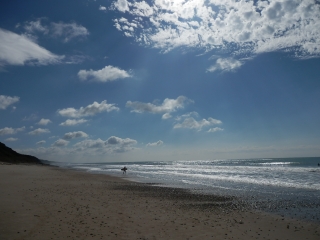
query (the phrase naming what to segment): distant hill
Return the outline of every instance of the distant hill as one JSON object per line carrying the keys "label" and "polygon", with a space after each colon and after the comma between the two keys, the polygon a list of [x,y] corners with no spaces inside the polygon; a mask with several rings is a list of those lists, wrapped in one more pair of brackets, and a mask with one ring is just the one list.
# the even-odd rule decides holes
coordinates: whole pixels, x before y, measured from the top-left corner
{"label": "distant hill", "polygon": [[0,162],[13,163],[11,164],[25,163],[42,164],[40,160],[37,158],[33,156],[28,155],[20,154],[8,147],[4,144],[0,142]]}

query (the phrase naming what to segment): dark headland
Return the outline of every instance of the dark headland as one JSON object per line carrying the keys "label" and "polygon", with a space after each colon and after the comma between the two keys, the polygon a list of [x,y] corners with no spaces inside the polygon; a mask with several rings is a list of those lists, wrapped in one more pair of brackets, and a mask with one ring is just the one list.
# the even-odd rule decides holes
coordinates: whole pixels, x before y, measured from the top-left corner
{"label": "dark headland", "polygon": [[37,158],[33,156],[21,154],[15,151],[8,147],[4,144],[0,142],[0,162],[2,162],[14,164],[26,163],[35,164],[42,164],[42,162]]}

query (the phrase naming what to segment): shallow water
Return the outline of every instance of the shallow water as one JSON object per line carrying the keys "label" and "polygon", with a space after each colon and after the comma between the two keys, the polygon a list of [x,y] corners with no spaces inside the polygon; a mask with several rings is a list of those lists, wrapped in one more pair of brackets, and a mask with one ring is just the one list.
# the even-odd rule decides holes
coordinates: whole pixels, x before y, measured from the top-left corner
{"label": "shallow water", "polygon": [[[249,205],[254,208],[280,213],[287,216],[297,217],[320,222],[320,165],[320,158],[274,158],[272,159],[242,159],[220,160],[208,160],[161,162],[138,162],[116,163],[96,163],[78,164],[70,163],[66,164],[58,163],[53,163],[53,165],[86,171],[94,173],[103,173],[116,176],[125,177],[131,180],[140,182],[151,183],[173,187],[187,188],[193,191],[208,194],[227,195],[236,196],[243,200]],[[120,169],[125,165],[128,169],[127,174],[123,175]]]}

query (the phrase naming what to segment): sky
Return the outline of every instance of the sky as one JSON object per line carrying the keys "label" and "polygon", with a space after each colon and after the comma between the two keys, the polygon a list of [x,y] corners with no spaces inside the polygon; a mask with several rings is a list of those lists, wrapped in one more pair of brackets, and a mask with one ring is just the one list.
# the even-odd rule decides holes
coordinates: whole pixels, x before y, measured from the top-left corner
{"label": "sky", "polygon": [[256,0],[252,1],[226,0],[81,0],[29,1],[6,0],[1,2],[0,13],[0,141],[18,152],[33,155],[44,160],[70,162],[160,161],[292,157],[320,157],[320,2],[315,0]]}

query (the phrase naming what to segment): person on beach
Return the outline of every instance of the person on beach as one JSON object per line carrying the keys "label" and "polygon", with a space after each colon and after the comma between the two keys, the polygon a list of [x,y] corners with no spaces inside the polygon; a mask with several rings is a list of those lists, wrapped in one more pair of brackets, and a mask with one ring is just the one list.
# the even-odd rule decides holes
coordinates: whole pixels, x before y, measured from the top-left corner
{"label": "person on beach", "polygon": [[120,169],[123,171],[123,174],[126,174],[126,171],[127,169],[125,165],[124,168]]}

